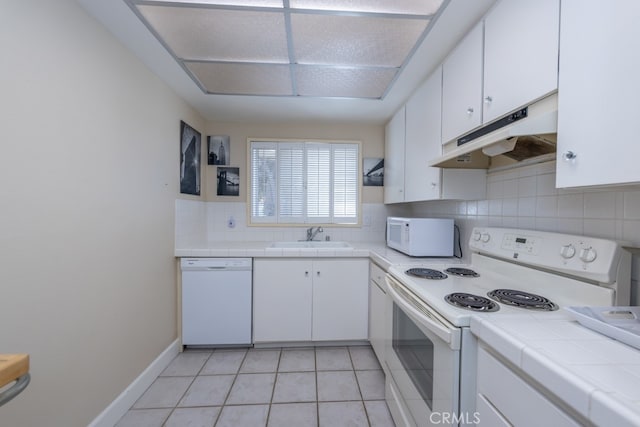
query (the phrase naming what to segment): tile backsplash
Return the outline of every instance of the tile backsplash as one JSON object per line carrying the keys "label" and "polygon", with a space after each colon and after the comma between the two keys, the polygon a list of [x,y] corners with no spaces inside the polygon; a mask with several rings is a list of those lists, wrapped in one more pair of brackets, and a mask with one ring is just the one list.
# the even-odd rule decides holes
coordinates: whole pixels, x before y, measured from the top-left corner
{"label": "tile backsplash", "polygon": [[[234,241],[280,241],[303,240],[306,236],[305,231],[307,226],[293,227],[248,226],[246,217],[247,211],[246,203],[230,202],[205,202],[177,199],[176,204],[176,248],[206,247],[209,242]],[[315,239],[324,239],[328,235],[331,240],[357,242],[380,242],[384,241],[386,218],[393,211],[398,211],[398,207],[388,207],[381,203],[367,203],[362,205],[362,225],[357,227],[323,227],[323,231]]]}
{"label": "tile backsplash", "polygon": [[411,204],[411,214],[415,216],[454,216],[469,235],[473,226],[490,226],[513,227],[591,236],[620,240],[627,242],[630,247],[640,248],[640,187],[636,186],[593,189],[555,189],[555,161],[503,171],[489,173],[487,180],[487,199],[475,201],[431,201]]}

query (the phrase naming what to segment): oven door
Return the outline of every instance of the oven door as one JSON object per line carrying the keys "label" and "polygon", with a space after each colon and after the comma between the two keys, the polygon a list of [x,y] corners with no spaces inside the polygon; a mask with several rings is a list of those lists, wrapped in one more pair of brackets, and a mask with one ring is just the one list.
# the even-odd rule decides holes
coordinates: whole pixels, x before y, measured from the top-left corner
{"label": "oven door", "polygon": [[442,425],[443,419],[450,419],[459,414],[460,347],[461,331],[449,323],[394,278],[387,274],[387,282],[389,297],[387,310],[390,310],[392,326],[390,339],[387,344],[385,354],[393,386],[399,392],[395,395],[403,402],[389,402],[389,406],[408,410],[410,416],[418,426]]}

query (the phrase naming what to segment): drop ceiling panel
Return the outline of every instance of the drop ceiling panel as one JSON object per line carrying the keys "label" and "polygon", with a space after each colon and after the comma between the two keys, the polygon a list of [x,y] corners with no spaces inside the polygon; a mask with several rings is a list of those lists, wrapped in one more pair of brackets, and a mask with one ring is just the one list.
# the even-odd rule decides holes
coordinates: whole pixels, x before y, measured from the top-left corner
{"label": "drop ceiling panel", "polygon": [[205,89],[207,93],[219,94],[262,95],[273,96],[293,96],[290,67],[288,65],[227,63],[185,62],[185,65]]}
{"label": "drop ceiling panel", "polygon": [[426,19],[405,19],[315,14],[302,14],[292,13],[291,19],[294,54],[297,63],[304,64],[347,65],[400,67],[430,22]]}
{"label": "drop ceiling panel", "polygon": [[357,12],[382,13],[429,15],[434,14],[442,4],[442,0],[352,0],[348,1],[342,0],[290,0],[290,4],[291,8],[302,9],[327,10]]}
{"label": "drop ceiling panel", "polygon": [[284,18],[283,13],[180,7],[137,5],[139,11],[177,58],[189,60],[211,60],[237,62],[289,63],[289,59]]}
{"label": "drop ceiling panel", "polygon": [[198,86],[206,94],[307,97],[383,98],[431,27],[443,3],[439,0],[125,0]]}
{"label": "drop ceiling panel", "polygon": [[320,97],[374,98],[381,98],[386,89],[393,79],[398,70],[392,69],[385,69],[311,66],[297,66],[295,73],[298,94],[301,96]]}
{"label": "drop ceiling panel", "polygon": [[208,5],[229,6],[254,7],[283,7],[283,0],[155,0],[156,3],[195,3]]}

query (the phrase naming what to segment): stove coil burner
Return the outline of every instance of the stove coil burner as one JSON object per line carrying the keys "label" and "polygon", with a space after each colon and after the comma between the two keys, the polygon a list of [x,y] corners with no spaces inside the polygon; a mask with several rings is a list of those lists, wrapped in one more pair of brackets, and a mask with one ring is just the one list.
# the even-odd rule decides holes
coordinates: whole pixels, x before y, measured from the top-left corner
{"label": "stove coil burner", "polygon": [[504,289],[497,289],[487,293],[488,296],[499,302],[509,305],[533,310],[546,311],[553,311],[558,310],[558,306],[547,298],[538,295],[516,290]]}
{"label": "stove coil burner", "polygon": [[448,276],[440,271],[432,269],[426,268],[410,268],[404,273],[417,277],[424,278],[432,280],[441,280],[447,278]]}
{"label": "stove coil burner", "polygon": [[445,300],[450,304],[460,308],[467,309],[479,312],[494,312],[499,310],[499,305],[487,298],[481,296],[465,293],[453,293],[445,296]]}
{"label": "stove coil burner", "polygon": [[452,268],[448,268],[444,271],[446,272],[453,275],[463,277],[479,277],[479,274],[473,270],[466,268],[450,267]]}

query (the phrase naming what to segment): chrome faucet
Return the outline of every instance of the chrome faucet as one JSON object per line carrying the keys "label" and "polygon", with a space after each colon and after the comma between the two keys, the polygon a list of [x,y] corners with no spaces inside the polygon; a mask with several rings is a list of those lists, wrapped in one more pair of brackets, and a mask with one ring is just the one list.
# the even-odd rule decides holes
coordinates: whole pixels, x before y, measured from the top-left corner
{"label": "chrome faucet", "polygon": [[[322,227],[309,227],[306,231],[306,240],[308,241],[312,241],[318,233],[323,232],[323,231]],[[314,228],[315,228],[315,232],[314,229]]]}

